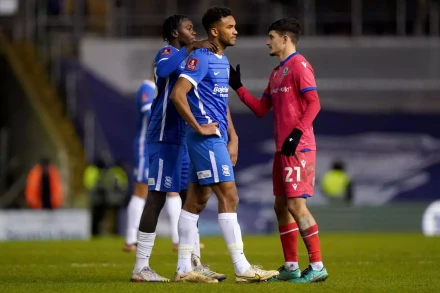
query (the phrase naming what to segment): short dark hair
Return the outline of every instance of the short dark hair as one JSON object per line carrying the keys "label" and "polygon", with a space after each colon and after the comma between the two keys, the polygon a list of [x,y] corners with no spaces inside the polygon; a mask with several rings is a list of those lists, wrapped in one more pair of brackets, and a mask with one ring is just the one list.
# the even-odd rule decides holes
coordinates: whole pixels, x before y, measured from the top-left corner
{"label": "short dark hair", "polygon": [[165,20],[163,24],[162,35],[163,40],[168,42],[172,40],[173,36],[172,35],[174,31],[178,29],[181,24],[183,20],[184,20],[189,18],[184,15],[180,15],[176,14],[171,16],[166,19]]}
{"label": "short dark hair", "polygon": [[211,28],[213,24],[221,20],[222,18],[227,17],[232,15],[232,11],[228,8],[224,7],[211,7],[213,8],[209,8],[203,16],[202,20],[202,24],[206,32],[208,33]]}
{"label": "short dark hair", "polygon": [[268,32],[272,31],[272,30],[276,31],[279,35],[289,34],[291,38],[293,43],[295,44],[297,43],[299,39],[299,35],[301,34],[301,30],[299,22],[296,19],[292,18],[283,18],[278,20],[277,20],[271,24],[268,28]]}

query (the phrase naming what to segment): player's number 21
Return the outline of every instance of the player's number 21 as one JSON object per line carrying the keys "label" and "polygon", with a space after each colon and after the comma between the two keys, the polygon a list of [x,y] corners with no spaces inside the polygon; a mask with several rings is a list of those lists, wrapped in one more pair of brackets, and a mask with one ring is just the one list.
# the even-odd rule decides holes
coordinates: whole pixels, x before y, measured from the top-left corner
{"label": "player's number 21", "polygon": [[293,167],[295,168],[289,167],[285,167],[285,171],[287,172],[285,179],[285,182],[291,182],[294,180],[291,177],[291,176],[294,170],[296,173],[296,181],[299,182],[300,180],[300,167]]}

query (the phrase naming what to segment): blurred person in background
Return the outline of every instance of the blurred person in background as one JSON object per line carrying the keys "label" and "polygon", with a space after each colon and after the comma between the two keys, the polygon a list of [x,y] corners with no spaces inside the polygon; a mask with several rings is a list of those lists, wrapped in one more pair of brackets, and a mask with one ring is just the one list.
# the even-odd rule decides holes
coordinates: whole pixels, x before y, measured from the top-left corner
{"label": "blurred person in background", "polygon": [[342,203],[351,204],[353,200],[353,190],[352,181],[349,175],[346,173],[344,164],[341,160],[337,160],[332,163],[331,169],[325,173],[323,177],[320,181],[320,186],[323,193],[327,197],[331,204],[335,204],[337,205]]}
{"label": "blurred person in background", "polygon": [[106,203],[107,189],[105,185],[105,175],[107,171],[107,165],[103,159],[99,158],[94,163],[87,166],[84,172],[83,177],[83,183],[85,187],[89,194],[92,213],[92,235],[96,236],[100,234],[100,224],[103,219],[105,215],[106,209]]}
{"label": "blurred person in background", "polygon": [[[185,66],[185,60],[194,49],[201,48],[207,48],[214,52],[217,50],[216,45],[206,40],[196,41],[196,33],[192,22],[188,17],[181,15],[173,15],[164,20],[162,35],[167,45],[159,50],[155,59],[155,75],[156,95],[151,105],[151,116],[148,127],[147,136],[150,169],[148,177],[149,194],[141,217],[137,239],[136,261],[131,280],[137,282],[168,282],[169,279],[162,277],[150,268],[149,261],[156,236],[156,228],[160,212],[167,201],[167,209],[173,233],[174,250],[178,241],[177,226],[182,206],[186,199],[187,179],[190,162],[186,146],[186,125],[169,98],[178,77]],[[199,274],[224,279],[225,275],[215,273],[201,264],[200,255],[200,239],[198,235],[191,257],[192,264]],[[181,200],[177,197],[167,197],[167,194],[180,194]],[[144,143],[143,147],[147,148]]]}
{"label": "blurred person in background", "polygon": [[[320,109],[320,104],[313,69],[309,62],[297,52],[296,47],[301,32],[298,20],[291,18],[282,18],[272,23],[268,29],[268,38],[266,42],[270,56],[277,56],[281,62],[271,73],[267,87],[260,100],[253,96],[241,83],[240,66],[235,67],[230,66],[229,84],[237,93],[241,101],[249,107],[257,117],[264,117],[273,107],[274,115],[274,129],[276,148],[273,166],[273,186],[275,198],[274,207],[278,222],[281,242],[284,254],[285,264],[279,268],[280,275],[272,281],[287,281],[295,283],[307,283],[324,281],[329,276],[322,262],[318,232],[318,225],[307,207],[307,198],[313,196],[315,176],[316,144],[312,124]],[[308,252],[309,265],[304,271],[300,271],[298,261],[298,229]]]}
{"label": "blurred person in background", "polygon": [[34,209],[56,209],[61,208],[63,201],[62,183],[60,174],[56,166],[52,164],[49,158],[45,157],[31,169],[28,175],[25,190],[25,196],[28,207]]}

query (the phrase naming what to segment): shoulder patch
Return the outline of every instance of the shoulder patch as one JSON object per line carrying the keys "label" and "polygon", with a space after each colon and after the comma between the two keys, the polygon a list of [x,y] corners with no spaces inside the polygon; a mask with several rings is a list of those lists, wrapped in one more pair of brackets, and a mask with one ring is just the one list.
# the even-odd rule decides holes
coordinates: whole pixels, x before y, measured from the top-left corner
{"label": "shoulder patch", "polygon": [[170,55],[171,53],[171,49],[169,48],[164,48],[161,54],[162,55]]}
{"label": "shoulder patch", "polygon": [[141,101],[144,103],[148,102],[148,99],[149,97],[147,92],[144,92],[141,97]]}
{"label": "shoulder patch", "polygon": [[186,68],[187,69],[193,71],[195,71],[197,67],[198,61],[200,61],[196,58],[190,58],[187,63]]}

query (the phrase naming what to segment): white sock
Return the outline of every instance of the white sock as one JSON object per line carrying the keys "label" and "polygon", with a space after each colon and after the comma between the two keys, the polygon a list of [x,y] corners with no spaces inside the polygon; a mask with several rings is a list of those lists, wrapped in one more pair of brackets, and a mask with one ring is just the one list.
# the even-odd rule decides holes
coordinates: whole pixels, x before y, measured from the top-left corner
{"label": "white sock", "polygon": [[197,227],[196,235],[196,239],[194,245],[194,246],[191,257],[192,263],[194,268],[195,267],[201,265],[201,261],[200,244],[200,236],[198,228]]}
{"label": "white sock", "polygon": [[172,243],[174,244],[179,244],[178,223],[182,205],[181,204],[181,200],[179,196],[173,196],[171,197],[167,197],[165,205],[165,208],[169,216],[170,224],[171,235]]}
{"label": "white sock", "polygon": [[323,262],[311,262],[310,265],[311,266],[313,270],[320,271],[322,270],[324,266],[323,267]]}
{"label": "white sock", "polygon": [[193,214],[184,210],[182,210],[180,214],[178,225],[179,237],[178,260],[177,268],[177,272],[181,274],[186,273],[192,271],[191,256],[196,238],[197,228],[197,222],[200,215]]}
{"label": "white sock", "polygon": [[142,214],[145,204],[146,200],[138,196],[133,195],[130,200],[127,210],[127,223],[126,238],[125,243],[131,245],[136,244],[137,240],[137,234]]}
{"label": "white sock", "polygon": [[299,268],[299,266],[298,262],[285,262],[284,267],[286,270],[293,271]]}
{"label": "white sock", "polygon": [[137,244],[136,257],[136,261],[134,271],[137,272],[141,271],[144,267],[149,267],[149,258],[150,258],[156,235],[156,233],[147,233],[139,231],[138,230]]}
{"label": "white sock", "polygon": [[251,266],[247,260],[244,254],[243,249],[244,246],[242,240],[241,230],[237,220],[237,213],[222,213],[218,215],[219,226],[222,232],[225,240],[234,265],[234,269],[237,274],[242,274],[246,272]]}

